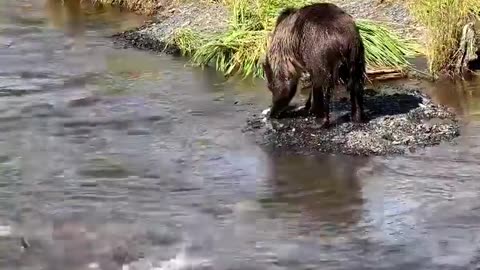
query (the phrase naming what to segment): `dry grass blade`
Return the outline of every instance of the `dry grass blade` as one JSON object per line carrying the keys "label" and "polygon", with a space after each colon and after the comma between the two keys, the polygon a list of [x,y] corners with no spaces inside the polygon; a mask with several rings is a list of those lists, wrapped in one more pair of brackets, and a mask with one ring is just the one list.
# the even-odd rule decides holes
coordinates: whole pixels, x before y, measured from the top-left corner
{"label": "dry grass blade", "polygon": [[480,10],[480,1],[476,0],[428,0],[422,1],[412,0],[408,0],[408,4],[410,9],[414,15],[420,22],[424,24],[427,29],[427,34],[428,38],[426,46],[426,54],[429,61],[429,69],[433,74],[443,71],[450,71],[453,67],[455,55],[459,45],[462,29],[468,22],[478,17]]}

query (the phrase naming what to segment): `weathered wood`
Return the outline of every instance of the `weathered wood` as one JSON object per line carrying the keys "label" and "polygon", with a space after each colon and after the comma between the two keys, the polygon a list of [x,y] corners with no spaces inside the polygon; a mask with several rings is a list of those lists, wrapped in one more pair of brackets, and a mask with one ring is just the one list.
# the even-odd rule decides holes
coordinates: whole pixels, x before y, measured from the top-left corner
{"label": "weathered wood", "polygon": [[396,69],[376,69],[368,70],[366,71],[367,75],[384,74],[397,73],[401,72],[400,70]]}
{"label": "weathered wood", "polygon": [[396,73],[392,73],[378,74],[373,74],[369,76],[368,77],[369,80],[374,81],[381,81],[386,80],[401,79],[406,77],[405,73],[397,72]]}
{"label": "weathered wood", "polygon": [[472,13],[469,17],[469,22],[463,27],[458,49],[456,53],[454,58],[455,64],[454,68],[456,73],[462,76],[467,73],[464,71],[471,71],[475,70],[479,68],[480,58],[480,14],[476,14],[472,12]]}
{"label": "weathered wood", "polygon": [[475,59],[477,57],[476,54],[477,49],[476,47],[475,22],[469,22],[463,27],[462,31],[462,35],[460,40],[460,44],[456,55],[455,74],[461,74],[467,66],[468,62]]}
{"label": "weathered wood", "polygon": [[367,75],[367,79],[371,81],[376,81],[389,80],[405,78],[406,74],[401,70],[397,69],[376,69],[372,70],[368,70],[366,71]]}

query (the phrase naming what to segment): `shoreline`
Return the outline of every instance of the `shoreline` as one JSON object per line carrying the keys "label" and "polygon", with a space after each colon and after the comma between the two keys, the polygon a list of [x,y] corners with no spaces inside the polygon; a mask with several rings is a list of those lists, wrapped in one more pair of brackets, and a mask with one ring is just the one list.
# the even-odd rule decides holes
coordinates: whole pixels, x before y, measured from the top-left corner
{"label": "shoreline", "polygon": [[[371,91],[365,96],[369,109],[370,119],[367,123],[355,125],[349,121],[341,123],[348,114],[348,104],[345,100],[333,101],[332,107],[341,108],[339,116],[340,122],[332,130],[325,130],[317,125],[315,119],[310,117],[288,118],[275,121],[265,121],[264,116],[259,113],[254,113],[248,118],[244,130],[246,134],[252,135],[259,144],[266,148],[275,149],[279,148],[307,154],[322,152],[327,153],[341,153],[349,155],[371,156],[400,155],[426,147],[437,145],[443,142],[450,142],[460,135],[459,123],[457,117],[443,106],[433,104],[430,98],[416,88],[400,87],[387,86],[377,94]],[[169,43],[167,38],[177,29],[187,26],[199,31],[221,31],[226,28],[227,10],[218,5],[210,5],[201,3],[178,6],[166,10],[168,16],[163,15],[163,20],[158,19],[134,29],[112,35],[115,45],[126,48],[132,47],[142,50],[158,52],[181,56],[179,48]],[[383,81],[403,79],[424,80],[428,77],[414,71],[410,71],[404,76],[398,77],[393,73],[380,74],[385,76]],[[400,10],[396,13],[405,15],[406,9],[398,4],[392,4],[382,5],[386,14],[392,10]],[[411,31],[411,27],[404,27],[403,32],[407,35],[416,36],[422,30]],[[366,15],[360,19],[377,19],[372,12],[370,16]],[[226,16],[212,16],[212,14],[222,14]],[[201,16],[191,16],[203,12]],[[394,30],[402,32],[401,27]],[[322,134],[322,136],[314,136],[311,134]]]}
{"label": "shoreline", "polygon": [[[166,5],[148,21],[139,27],[112,35],[115,45],[125,48],[130,47],[144,50],[177,55],[181,55],[179,47],[169,41],[175,31],[186,27],[198,33],[207,34],[221,33],[227,31],[229,12],[226,6],[214,3],[199,2],[195,3],[170,3]],[[378,0],[361,1],[357,0],[352,2],[345,0],[331,0],[330,2],[343,8],[356,19],[363,20],[372,20],[385,26],[402,38],[415,41],[418,45],[424,46],[425,30],[419,26],[411,16],[403,3],[394,2],[382,3]],[[382,68],[366,71],[370,80],[392,80],[410,77],[429,77],[412,70],[404,71],[393,68]]]}
{"label": "shoreline", "polygon": [[[188,27],[195,31],[207,33],[212,33],[225,31],[228,26],[228,9],[222,5],[211,4],[209,3],[199,2],[197,3],[172,3],[167,6],[161,11],[153,16],[151,20],[138,27],[112,35],[116,43],[125,43],[122,45],[153,51],[164,52],[164,46],[170,47],[166,51],[166,53],[174,53],[177,51],[173,45],[169,44],[168,40],[175,31],[184,27]],[[139,44],[140,39],[145,39],[146,44]],[[159,44],[153,44],[154,41]]]}

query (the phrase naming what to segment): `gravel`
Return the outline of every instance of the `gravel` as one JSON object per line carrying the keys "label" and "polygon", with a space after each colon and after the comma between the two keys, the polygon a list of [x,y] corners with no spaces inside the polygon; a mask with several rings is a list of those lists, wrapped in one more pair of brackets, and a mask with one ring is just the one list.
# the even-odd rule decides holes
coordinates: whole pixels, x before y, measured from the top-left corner
{"label": "gravel", "polygon": [[354,17],[360,19],[368,19],[383,22],[401,35],[402,37],[410,39],[418,39],[419,42],[424,42],[425,38],[425,29],[412,17],[405,4],[404,1],[400,1],[360,0],[332,0],[332,2],[343,8]]}
{"label": "gravel", "polygon": [[329,128],[324,128],[312,117],[290,117],[282,119],[269,119],[262,113],[252,115],[248,120],[244,132],[252,134],[259,144],[270,149],[280,149],[293,152],[308,154],[319,152],[328,153],[339,153],[351,155],[379,155],[404,154],[419,148],[436,145],[442,142],[450,141],[459,135],[459,125],[456,116],[445,107],[433,104],[430,98],[417,89],[405,89],[393,88],[384,88],[379,91],[367,90],[365,97],[366,114],[368,119],[366,123],[356,124],[349,121],[349,100],[345,98],[334,101],[332,113],[336,123]]}

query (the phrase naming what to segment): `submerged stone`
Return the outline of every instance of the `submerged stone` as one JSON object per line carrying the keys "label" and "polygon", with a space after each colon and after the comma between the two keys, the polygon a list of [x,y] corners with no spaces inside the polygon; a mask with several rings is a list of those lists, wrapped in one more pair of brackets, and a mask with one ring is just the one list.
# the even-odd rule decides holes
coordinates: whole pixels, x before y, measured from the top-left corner
{"label": "submerged stone", "polygon": [[365,109],[368,120],[364,123],[359,124],[349,121],[349,100],[345,98],[332,102],[332,117],[335,121],[330,128],[326,129],[313,117],[291,117],[280,119],[268,119],[264,113],[252,115],[247,121],[247,125],[244,131],[255,135],[258,143],[266,147],[304,153],[322,152],[327,153],[337,153],[353,155],[374,155],[403,154],[421,147],[436,145],[444,141],[450,141],[459,135],[459,124],[455,114],[451,112],[444,106],[435,104],[425,95],[417,90],[409,90],[388,88],[380,91],[367,90],[365,94]]}

